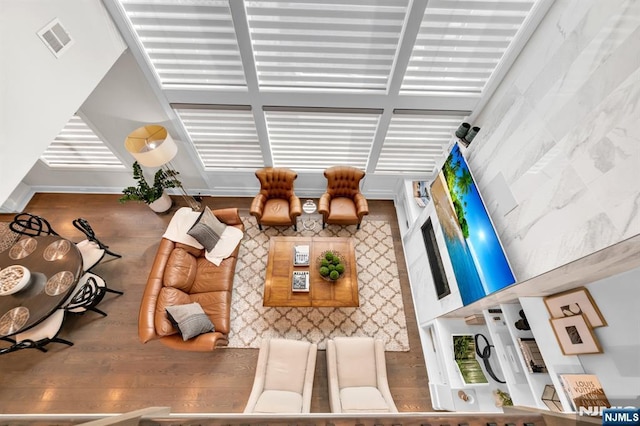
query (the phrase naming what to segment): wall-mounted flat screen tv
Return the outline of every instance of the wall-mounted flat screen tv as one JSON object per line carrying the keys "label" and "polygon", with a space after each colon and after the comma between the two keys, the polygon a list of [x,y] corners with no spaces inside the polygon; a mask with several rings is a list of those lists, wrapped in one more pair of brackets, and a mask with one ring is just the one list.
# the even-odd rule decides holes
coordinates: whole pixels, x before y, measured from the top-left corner
{"label": "wall-mounted flat screen tv", "polygon": [[452,149],[442,169],[431,184],[431,195],[444,237],[464,306],[472,303],[494,292],[512,284],[516,281],[496,232],[482,200],[468,166],[457,144]]}

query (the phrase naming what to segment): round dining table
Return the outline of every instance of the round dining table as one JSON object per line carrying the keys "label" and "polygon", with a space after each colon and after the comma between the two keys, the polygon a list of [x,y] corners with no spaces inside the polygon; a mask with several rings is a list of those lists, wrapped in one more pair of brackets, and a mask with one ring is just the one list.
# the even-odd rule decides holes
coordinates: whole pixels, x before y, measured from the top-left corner
{"label": "round dining table", "polygon": [[[10,248],[0,253],[0,277],[3,270],[14,265],[21,265],[29,271],[29,281],[21,290],[11,294],[7,291],[2,291],[0,298],[0,336],[6,337],[27,330],[45,319],[56,311],[67,299],[73,291],[83,272],[81,253],[73,242],[56,235],[34,236],[24,236]],[[0,289],[6,290],[7,286],[0,282]]]}

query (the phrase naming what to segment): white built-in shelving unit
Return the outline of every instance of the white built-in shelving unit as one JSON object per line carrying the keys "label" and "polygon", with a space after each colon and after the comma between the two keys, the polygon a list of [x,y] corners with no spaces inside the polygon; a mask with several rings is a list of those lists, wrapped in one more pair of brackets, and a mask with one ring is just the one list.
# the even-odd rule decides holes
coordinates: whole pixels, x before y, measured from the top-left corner
{"label": "white built-in shelving unit", "polygon": [[[562,386],[559,378],[559,374],[583,374],[585,372],[578,356],[568,356],[563,354],[558,344],[549,320],[549,314],[541,297],[522,297],[519,300],[525,312],[535,338],[545,362],[551,380],[547,384],[553,384],[557,390],[561,390]],[[564,411],[569,412],[573,410],[571,405],[564,392],[560,391],[558,395],[562,404]],[[539,389],[538,396],[542,394],[542,389]]]}
{"label": "white built-in shelving unit", "polygon": [[495,360],[500,364],[508,391],[515,405],[532,406],[537,406],[531,390],[531,375],[536,374],[546,376],[548,381],[548,375],[543,373],[529,373],[518,345],[518,337],[533,338],[532,332],[516,330],[511,321],[510,308],[514,306],[516,311],[519,305],[503,305],[499,308],[493,308],[491,314],[488,309],[483,312],[487,325],[488,330],[494,344]]}
{"label": "white built-in shelving unit", "polygon": [[[468,325],[462,318],[454,315],[462,304],[440,227],[432,204],[420,208],[412,197],[412,180],[405,180],[399,189],[396,205],[411,288],[423,351],[428,374],[433,408],[453,411],[490,412],[502,411],[494,402],[493,391],[499,389],[508,392],[515,405],[533,407],[544,410],[548,409],[541,399],[545,385],[553,385],[556,389],[565,413],[574,410],[562,389],[560,374],[597,374],[605,383],[611,375],[610,368],[611,360],[598,362],[597,357],[603,355],[592,355],[588,358],[563,355],[550,323],[550,317],[542,297],[525,297],[515,296],[507,300],[502,300],[490,309],[479,309],[477,313],[484,317],[485,325]],[[484,334],[493,346],[490,364],[496,375],[507,383],[498,383],[485,374],[491,383],[484,385],[464,385],[454,360],[452,334]],[[429,216],[432,220],[445,271],[450,282],[451,294],[441,299],[437,298],[420,227]],[[531,373],[527,367],[519,343],[519,338],[534,338],[544,360],[547,371]],[[595,331],[617,345],[621,339],[618,332],[604,328]],[[520,330],[514,325],[520,318],[521,309],[528,320],[531,330]],[[615,384],[632,388],[634,384],[620,374],[615,377]],[[463,402],[457,395],[460,389],[474,396],[472,402]],[[589,363],[590,369],[583,368],[584,361]],[[599,297],[604,300],[604,293]]]}
{"label": "white built-in shelving unit", "polygon": [[[640,268],[636,267],[608,277],[585,282],[584,286],[591,291],[609,324],[594,330],[603,348],[603,354],[577,355],[563,355],[550,322],[550,315],[541,296],[528,296],[539,293],[536,286],[522,292],[507,292],[507,296],[501,296],[492,307],[487,304],[473,312],[463,306],[438,220],[432,203],[420,208],[413,198],[412,181],[407,179],[399,186],[396,206],[417,321],[428,375],[433,408],[461,412],[491,412],[502,411],[495,403],[492,391],[499,389],[508,392],[515,405],[548,410],[541,398],[545,385],[553,385],[556,389],[564,412],[573,412],[573,406],[562,389],[560,374],[595,374],[601,381],[604,391],[614,403],[637,405],[640,386],[640,365],[637,355],[640,350],[640,316],[633,307],[640,294],[637,283],[640,278]],[[493,346],[490,362],[494,374],[507,383],[498,383],[486,374],[490,384],[469,386],[463,383],[454,360],[452,334],[484,334]],[[431,217],[434,231],[451,292],[440,300],[437,296],[420,227]],[[519,342],[521,338],[534,338],[546,367],[547,372],[529,372]],[[471,326],[463,318],[471,313],[483,316],[484,324]],[[526,316],[531,330],[519,330],[514,324],[521,318],[520,311]],[[464,402],[457,396],[460,390],[473,396],[472,401]],[[568,265],[568,270],[577,268]],[[532,283],[525,283],[523,288]]]}

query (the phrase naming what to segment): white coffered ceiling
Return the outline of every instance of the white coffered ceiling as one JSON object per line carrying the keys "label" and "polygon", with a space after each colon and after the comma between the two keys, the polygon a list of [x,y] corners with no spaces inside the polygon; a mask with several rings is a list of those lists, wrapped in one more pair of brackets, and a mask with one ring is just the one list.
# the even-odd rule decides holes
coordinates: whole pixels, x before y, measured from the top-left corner
{"label": "white coffered ceiling", "polygon": [[220,0],[104,0],[107,7],[142,66],[173,107],[177,118],[182,124],[183,137],[190,141],[205,170],[253,169],[267,165],[289,167],[298,170],[319,170],[333,164],[351,164],[372,173],[430,174],[453,141],[453,131],[493,90],[526,42],[528,36],[550,6],[552,0],[324,0],[280,1]]}

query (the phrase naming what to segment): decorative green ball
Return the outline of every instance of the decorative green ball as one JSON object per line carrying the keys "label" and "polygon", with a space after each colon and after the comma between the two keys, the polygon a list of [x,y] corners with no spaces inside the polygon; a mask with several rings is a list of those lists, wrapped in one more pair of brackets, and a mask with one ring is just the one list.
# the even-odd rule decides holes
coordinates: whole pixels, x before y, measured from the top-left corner
{"label": "decorative green ball", "polygon": [[340,263],[340,259],[339,257],[334,255],[332,261],[333,264],[336,265]]}
{"label": "decorative green ball", "polygon": [[321,266],[327,266],[329,265],[329,261],[325,258],[324,257],[321,261]]}
{"label": "decorative green ball", "polygon": [[326,266],[322,266],[319,270],[320,275],[323,276],[328,276],[330,272],[328,268]]}
{"label": "decorative green ball", "polygon": [[338,271],[334,270],[330,272],[329,277],[333,280],[337,280],[339,278],[339,274]]}
{"label": "decorative green ball", "polygon": [[328,251],[325,255],[325,259],[330,262],[332,261],[333,257],[333,253],[330,251]]}
{"label": "decorative green ball", "polygon": [[336,271],[340,274],[341,274],[345,271],[345,267],[344,264],[340,263],[335,266],[335,271]]}
{"label": "decorative green ball", "polygon": [[331,264],[328,265],[328,270],[331,271],[335,270],[336,266],[335,268],[335,265]]}

